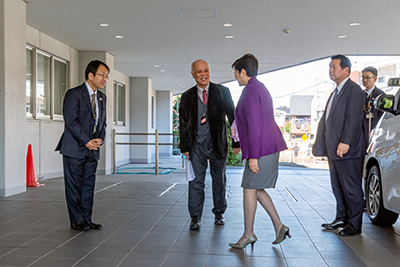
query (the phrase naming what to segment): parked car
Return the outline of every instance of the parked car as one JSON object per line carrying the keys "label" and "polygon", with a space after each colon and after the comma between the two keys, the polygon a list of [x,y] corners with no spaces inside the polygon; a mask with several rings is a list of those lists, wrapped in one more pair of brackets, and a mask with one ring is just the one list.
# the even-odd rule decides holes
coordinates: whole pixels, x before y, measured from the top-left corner
{"label": "parked car", "polygon": [[[364,162],[363,176],[364,178],[364,191],[368,215],[372,223],[379,225],[391,225],[395,223],[400,213],[400,107],[399,103],[400,95],[400,88],[395,96],[383,94],[377,97],[374,102],[375,107],[380,110],[385,112],[376,126],[371,133],[370,142]],[[400,78],[390,78],[388,86],[400,86]]]}

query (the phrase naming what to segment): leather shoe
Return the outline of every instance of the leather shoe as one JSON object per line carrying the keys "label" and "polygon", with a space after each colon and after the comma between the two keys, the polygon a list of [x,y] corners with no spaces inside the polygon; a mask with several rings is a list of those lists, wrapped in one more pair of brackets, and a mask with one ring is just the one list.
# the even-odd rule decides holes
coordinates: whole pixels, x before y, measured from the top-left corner
{"label": "leather shoe", "polygon": [[103,226],[102,224],[98,224],[92,221],[89,221],[85,222],[87,226],[91,229],[98,230],[102,228]]}
{"label": "leather shoe", "polygon": [[201,226],[201,217],[197,216],[193,216],[191,217],[190,230],[199,230]]}
{"label": "leather shoe", "polygon": [[71,223],[71,229],[77,230],[80,231],[86,231],[90,229],[90,227],[84,222],[79,222],[77,223]]}
{"label": "leather shoe", "polygon": [[334,230],[339,228],[344,227],[347,225],[344,221],[340,220],[335,220],[331,223],[325,223],[320,226],[328,230]]}
{"label": "leather shoe", "polygon": [[215,215],[215,219],[214,224],[217,225],[223,225],[225,224],[225,220],[222,213],[216,213]]}
{"label": "leather shoe", "polygon": [[342,236],[352,236],[361,234],[361,230],[357,230],[349,223],[347,226],[340,231],[339,230],[339,235]]}

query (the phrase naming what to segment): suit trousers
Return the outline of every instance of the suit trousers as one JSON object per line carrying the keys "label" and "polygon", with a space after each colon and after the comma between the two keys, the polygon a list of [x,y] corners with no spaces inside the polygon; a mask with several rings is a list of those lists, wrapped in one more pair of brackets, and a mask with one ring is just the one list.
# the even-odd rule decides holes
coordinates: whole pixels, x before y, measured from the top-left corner
{"label": "suit trousers", "polygon": [[79,159],[63,156],[65,190],[65,193],[69,216],[71,223],[78,223],[92,220],[92,213],[96,173],[98,161],[95,156],[94,151],[88,151],[87,155],[83,158]]}
{"label": "suit trousers", "polygon": [[328,159],[331,181],[332,190],[336,200],[336,219],[351,223],[356,230],[361,230],[362,223],[363,209],[362,173],[362,157],[357,159],[336,160]]}
{"label": "suit trousers", "polygon": [[202,216],[205,197],[205,180],[207,165],[208,165],[207,160],[209,160],[210,166],[210,172],[212,180],[213,207],[212,211],[214,214],[219,213],[223,214],[225,211],[227,206],[226,197],[226,157],[222,158],[217,158],[214,153],[212,148],[211,141],[208,139],[202,143],[196,143],[191,156],[191,160],[195,176],[195,179],[189,182],[189,194],[188,207],[190,216]]}

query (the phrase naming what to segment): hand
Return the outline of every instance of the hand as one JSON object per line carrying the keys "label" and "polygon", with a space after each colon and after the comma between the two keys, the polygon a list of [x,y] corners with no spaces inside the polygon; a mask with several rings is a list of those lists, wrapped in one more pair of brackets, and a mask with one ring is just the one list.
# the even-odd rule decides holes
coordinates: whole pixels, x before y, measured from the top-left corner
{"label": "hand", "polygon": [[250,170],[254,173],[258,173],[259,169],[258,164],[258,159],[249,159],[249,166]]}
{"label": "hand", "polygon": [[189,152],[184,152],[186,153],[181,153],[186,156],[186,160],[189,160]]}
{"label": "hand", "polygon": [[342,158],[344,154],[346,154],[348,151],[350,147],[348,144],[343,143],[339,143],[338,147],[337,148],[337,152],[336,152],[338,156]]}
{"label": "hand", "polygon": [[97,139],[92,139],[92,142],[93,140],[96,144],[96,146],[97,144],[99,148],[100,146],[103,142],[104,141],[100,138],[95,138]]}
{"label": "hand", "polygon": [[240,153],[241,149],[242,148],[232,148],[235,156],[236,155],[239,153]]}
{"label": "hand", "polygon": [[99,144],[98,146],[94,140],[90,140],[86,145],[85,143],[85,147],[89,149],[90,150],[98,150]]}

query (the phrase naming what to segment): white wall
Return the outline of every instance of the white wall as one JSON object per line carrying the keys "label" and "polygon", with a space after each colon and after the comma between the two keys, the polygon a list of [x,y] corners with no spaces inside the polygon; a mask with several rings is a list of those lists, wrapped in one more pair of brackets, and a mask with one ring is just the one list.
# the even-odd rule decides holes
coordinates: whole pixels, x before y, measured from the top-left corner
{"label": "white wall", "polygon": [[[157,91],[157,95],[156,114],[157,120],[156,127],[159,131],[159,133],[172,133],[173,119],[172,111],[172,107],[173,95],[171,91]],[[171,144],[171,146],[161,145],[159,151],[160,157],[166,157],[168,158],[172,156],[172,152],[173,148]],[[173,136],[160,136],[159,141],[161,143],[173,143]]]}

